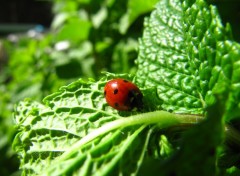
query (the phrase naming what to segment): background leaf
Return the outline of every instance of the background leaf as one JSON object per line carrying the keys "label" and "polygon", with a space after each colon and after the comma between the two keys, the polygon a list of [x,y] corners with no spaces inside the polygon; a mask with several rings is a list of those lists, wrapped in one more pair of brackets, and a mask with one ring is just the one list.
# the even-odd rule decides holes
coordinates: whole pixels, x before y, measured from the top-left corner
{"label": "background leaf", "polygon": [[122,17],[120,21],[120,29],[119,27],[120,33],[125,34],[127,30],[136,19],[143,14],[147,13],[148,12],[153,10],[154,8],[154,7],[158,1],[159,0],[150,0],[146,1],[142,0],[129,0],[128,3],[128,9],[127,13],[123,16]]}
{"label": "background leaf", "polygon": [[85,40],[87,39],[90,31],[91,25],[92,24],[88,21],[86,21],[78,19],[71,19],[71,21],[69,22],[61,28],[56,37],[57,37],[57,41],[68,40],[70,40],[72,42],[76,42],[76,43],[80,41]]}

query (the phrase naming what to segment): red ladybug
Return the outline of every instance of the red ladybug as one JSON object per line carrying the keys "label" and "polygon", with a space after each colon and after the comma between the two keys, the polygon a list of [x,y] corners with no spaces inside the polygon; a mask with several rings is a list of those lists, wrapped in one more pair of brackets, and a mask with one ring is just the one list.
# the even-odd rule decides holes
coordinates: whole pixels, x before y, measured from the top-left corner
{"label": "red ladybug", "polygon": [[137,86],[131,82],[124,79],[119,78],[117,79],[110,80],[109,83],[108,81],[104,88],[104,95],[108,104],[112,107],[120,111],[129,111],[135,108],[140,109],[142,108],[142,98],[143,96],[141,92]]}

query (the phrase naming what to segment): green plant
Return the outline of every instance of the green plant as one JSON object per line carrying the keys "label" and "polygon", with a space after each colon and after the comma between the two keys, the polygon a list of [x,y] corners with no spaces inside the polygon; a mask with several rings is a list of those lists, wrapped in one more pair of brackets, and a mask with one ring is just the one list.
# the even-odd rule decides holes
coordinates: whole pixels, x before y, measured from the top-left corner
{"label": "green plant", "polygon": [[[113,74],[107,73],[98,81],[91,80],[85,81],[80,79],[60,88],[60,90],[44,98],[43,104],[30,100],[26,100],[19,103],[15,111],[15,118],[18,130],[13,146],[21,158],[21,168],[24,175],[38,174],[53,175],[154,175],[208,175],[239,174],[239,133],[228,123],[239,122],[240,76],[239,66],[240,60],[240,45],[232,40],[230,26],[223,27],[215,6],[209,6],[202,0],[191,0],[181,1],[161,0],[149,17],[145,21],[144,33],[139,43],[139,53],[137,61],[137,71],[135,77],[125,74]],[[144,112],[118,112],[107,105],[104,100],[103,88],[108,79],[121,77],[135,81],[142,90],[144,97]],[[223,144],[224,140],[229,141],[228,145]]]}

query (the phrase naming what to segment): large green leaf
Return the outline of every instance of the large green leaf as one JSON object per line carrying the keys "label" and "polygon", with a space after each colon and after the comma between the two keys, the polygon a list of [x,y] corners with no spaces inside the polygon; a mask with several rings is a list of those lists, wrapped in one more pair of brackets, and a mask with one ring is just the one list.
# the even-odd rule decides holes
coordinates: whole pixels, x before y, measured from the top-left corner
{"label": "large green leaf", "polygon": [[229,27],[225,28],[223,27],[216,9],[214,6],[207,6],[203,0],[189,1],[177,1],[161,0],[157,7],[157,10],[152,13],[150,18],[145,19],[145,28],[143,36],[140,41],[138,62],[137,83],[144,87],[155,86],[157,85],[159,97],[163,100],[163,109],[181,113],[190,113],[201,114],[213,97],[213,90],[218,89],[217,85],[222,85],[222,82],[227,82],[227,84],[231,84],[233,80],[239,83],[239,68],[238,70],[240,52],[238,44],[231,41],[231,34]]}
{"label": "large green leaf", "polygon": [[[45,173],[52,175],[78,174],[83,175],[105,175],[109,173],[116,173],[117,175],[131,173],[136,174],[146,152],[149,139],[154,128],[163,128],[174,124],[185,123],[196,123],[199,118],[180,118],[176,115],[161,111],[157,112],[147,113],[133,116],[131,112],[124,114],[130,116],[127,118],[122,117],[105,102],[103,94],[103,87],[108,79],[104,78],[98,82],[89,81],[85,82],[81,80],[74,82],[68,86],[62,87],[60,91],[47,97],[44,99],[45,105],[27,100],[21,103],[17,106],[15,118],[20,131],[17,135],[14,142],[14,147],[19,153],[21,157],[21,166],[23,173],[28,175]],[[148,124],[155,124],[159,122],[157,127],[147,127]]]}

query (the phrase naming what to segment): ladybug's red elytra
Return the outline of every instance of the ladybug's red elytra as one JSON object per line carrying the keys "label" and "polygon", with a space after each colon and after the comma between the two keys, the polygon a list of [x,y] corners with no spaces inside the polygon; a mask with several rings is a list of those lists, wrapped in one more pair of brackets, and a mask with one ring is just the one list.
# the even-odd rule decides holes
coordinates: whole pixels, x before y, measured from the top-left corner
{"label": "ladybug's red elytra", "polygon": [[143,96],[140,90],[136,85],[129,81],[124,79],[118,78],[117,79],[109,80],[111,81],[107,82],[104,88],[104,95],[108,104],[112,107],[120,111],[129,111],[135,109],[133,108],[141,109],[143,104],[142,102],[142,98]]}

